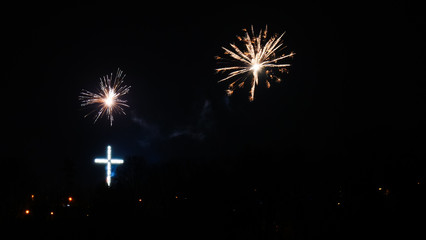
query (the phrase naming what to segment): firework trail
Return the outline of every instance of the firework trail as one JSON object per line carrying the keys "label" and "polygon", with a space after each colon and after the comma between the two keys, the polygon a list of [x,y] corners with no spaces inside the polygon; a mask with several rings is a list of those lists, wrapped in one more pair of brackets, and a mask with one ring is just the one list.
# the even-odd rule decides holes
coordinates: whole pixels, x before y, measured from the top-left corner
{"label": "firework trail", "polygon": [[91,114],[97,110],[97,114],[95,115],[94,122],[104,115],[109,119],[111,127],[114,119],[114,113],[118,112],[118,113],[126,115],[123,107],[130,107],[126,104],[127,100],[119,99],[130,91],[130,86],[123,85],[123,81],[125,76],[119,68],[113,81],[113,74],[104,76],[100,78],[100,89],[96,92],[93,93],[87,90],[83,89],[80,94],[79,98],[82,107],[94,104],[98,107],[84,116],[86,117]]}
{"label": "firework trail", "polygon": [[[230,65],[226,67],[217,68],[216,72],[228,72],[227,76],[217,82],[233,79],[226,91],[228,95],[231,95],[237,87],[243,87],[248,81],[251,85],[249,100],[253,102],[255,88],[258,84],[259,78],[259,73],[264,72],[266,76],[265,80],[267,89],[270,87],[270,83],[268,79],[274,80],[279,83],[282,79],[275,75],[276,70],[281,73],[287,72],[287,68],[290,64],[279,62],[287,58],[292,57],[296,54],[292,52],[289,54],[279,54],[278,52],[284,48],[282,38],[285,33],[267,38],[267,25],[264,31],[260,30],[259,34],[255,35],[253,28],[251,25],[251,36],[246,29],[243,29],[244,33],[244,36],[237,36],[237,39],[242,43],[243,47],[239,47],[235,44],[230,44],[232,50],[222,47],[224,54],[229,56],[231,58],[225,58],[217,56],[216,59],[220,60],[224,59]],[[247,73],[251,73],[253,77],[249,80]]]}

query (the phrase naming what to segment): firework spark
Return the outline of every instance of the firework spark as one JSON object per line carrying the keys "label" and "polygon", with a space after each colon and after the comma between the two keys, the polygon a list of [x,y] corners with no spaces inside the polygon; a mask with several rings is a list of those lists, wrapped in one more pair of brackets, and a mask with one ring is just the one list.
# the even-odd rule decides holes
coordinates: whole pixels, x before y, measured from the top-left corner
{"label": "firework spark", "polygon": [[[287,72],[287,68],[290,64],[279,62],[287,58],[292,57],[296,54],[292,52],[288,54],[279,54],[278,52],[284,48],[282,38],[285,33],[267,38],[267,25],[264,31],[260,30],[259,34],[256,36],[253,29],[251,25],[251,36],[246,29],[242,29],[245,33],[243,37],[237,36],[238,40],[244,45],[244,48],[240,48],[235,44],[230,44],[233,50],[223,47],[224,54],[231,56],[228,58],[216,57],[217,61],[223,59],[228,61],[229,66],[215,69],[218,72],[228,72],[228,75],[219,81],[220,82],[233,78],[226,91],[228,95],[231,95],[237,87],[243,87],[246,82],[250,82],[251,86],[249,100],[253,102],[255,88],[258,84],[259,78],[259,74],[264,72],[266,76],[265,81],[267,89],[270,87],[270,83],[268,79],[274,80],[279,83],[282,79],[275,75],[275,71],[282,73]],[[251,73],[253,77],[249,80],[246,73]]]}
{"label": "firework spark", "polygon": [[123,81],[125,76],[122,71],[118,68],[115,78],[113,80],[113,74],[104,76],[100,78],[100,88],[97,92],[93,93],[87,90],[83,89],[80,94],[79,98],[82,107],[94,104],[99,108],[97,108],[86,115],[85,117],[89,115],[98,110],[94,122],[104,115],[106,115],[112,127],[115,112],[121,113],[125,115],[124,107],[130,107],[126,104],[127,100],[119,99],[130,91],[130,86],[123,85]]}

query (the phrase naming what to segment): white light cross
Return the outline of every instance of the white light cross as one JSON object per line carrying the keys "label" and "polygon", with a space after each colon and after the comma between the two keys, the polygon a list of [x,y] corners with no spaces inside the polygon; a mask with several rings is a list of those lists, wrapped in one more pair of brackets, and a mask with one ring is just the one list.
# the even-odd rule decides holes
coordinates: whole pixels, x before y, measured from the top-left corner
{"label": "white light cross", "polygon": [[111,159],[111,148],[109,145],[107,148],[107,159],[101,158],[97,158],[93,161],[96,163],[103,164],[107,164],[107,174],[106,181],[109,188],[111,184],[111,164],[123,164],[124,161],[121,159]]}

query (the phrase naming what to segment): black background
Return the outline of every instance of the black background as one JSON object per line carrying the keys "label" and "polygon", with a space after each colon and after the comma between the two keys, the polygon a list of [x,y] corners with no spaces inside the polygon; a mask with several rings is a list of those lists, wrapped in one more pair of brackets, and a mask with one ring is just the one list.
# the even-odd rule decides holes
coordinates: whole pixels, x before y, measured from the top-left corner
{"label": "black background", "polygon": [[[1,210],[5,220],[19,224],[32,224],[21,213],[29,203],[38,209],[58,208],[70,212],[56,216],[66,222],[101,221],[142,223],[155,233],[216,235],[228,238],[277,239],[281,237],[308,239],[325,236],[348,236],[373,230],[378,234],[408,233],[417,228],[415,217],[423,211],[424,194],[425,76],[424,13],[413,3],[362,4],[279,3],[239,4],[204,3],[199,5],[162,3],[133,5],[122,3],[70,3],[52,4],[39,3],[6,5],[2,11],[4,62],[2,93],[3,142],[2,159],[5,200]],[[239,90],[229,97],[225,95],[226,83],[216,83],[222,77],[214,71],[218,66],[214,56],[223,54],[221,47],[237,41],[236,36],[252,25],[257,31],[268,26],[270,34],[285,32],[286,52],[294,51],[297,55],[289,61],[292,65],[282,82],[267,89],[261,84],[257,87],[254,102],[248,102],[248,89]],[[77,99],[81,89],[96,90],[99,77],[115,72],[118,67],[126,73],[125,83],[132,86],[126,98],[130,107],[110,125],[106,118],[94,123]],[[103,167],[93,164],[93,158],[106,156],[106,145],[111,145],[113,157],[124,157],[125,164],[117,168],[112,189],[105,189]],[[103,236],[102,230],[76,224],[74,237]],[[70,194],[76,199],[73,211],[59,206]],[[121,226],[114,236],[132,235],[136,230]],[[41,217],[43,210],[31,217],[49,224],[56,222]],[[45,200],[36,203],[27,202],[32,193]],[[141,208],[135,200],[141,197],[147,202]],[[39,230],[40,237],[49,231]],[[84,217],[90,212],[92,221]]]}

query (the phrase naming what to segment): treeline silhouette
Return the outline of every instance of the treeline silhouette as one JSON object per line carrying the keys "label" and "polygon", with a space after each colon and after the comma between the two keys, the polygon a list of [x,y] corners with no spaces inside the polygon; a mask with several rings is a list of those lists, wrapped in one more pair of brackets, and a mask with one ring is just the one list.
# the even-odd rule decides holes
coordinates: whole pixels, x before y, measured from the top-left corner
{"label": "treeline silhouette", "polygon": [[64,160],[60,188],[44,189],[37,180],[30,159],[16,158],[4,162],[9,173],[4,175],[1,210],[2,220],[13,228],[23,228],[29,230],[16,232],[17,236],[49,238],[123,238],[135,236],[179,237],[196,238],[253,239],[312,239],[322,237],[335,238],[360,237],[365,235],[381,237],[392,236],[397,233],[408,236],[419,230],[424,222],[419,217],[426,213],[425,201],[426,195],[424,172],[416,161],[402,160],[381,167],[381,163],[359,166],[343,165],[339,156],[328,156],[328,162],[307,162],[304,155],[294,152],[281,156],[252,150],[248,148],[242,154],[218,159],[176,158],[159,163],[149,163],[142,157],[135,156],[125,158],[125,163],[117,168],[111,189],[101,180],[92,186],[77,186],[75,178],[75,166],[71,159]]}

